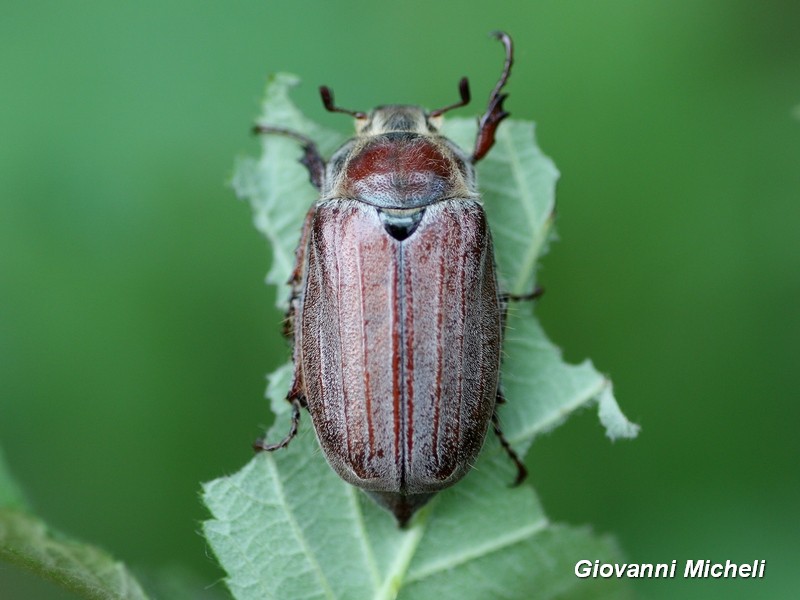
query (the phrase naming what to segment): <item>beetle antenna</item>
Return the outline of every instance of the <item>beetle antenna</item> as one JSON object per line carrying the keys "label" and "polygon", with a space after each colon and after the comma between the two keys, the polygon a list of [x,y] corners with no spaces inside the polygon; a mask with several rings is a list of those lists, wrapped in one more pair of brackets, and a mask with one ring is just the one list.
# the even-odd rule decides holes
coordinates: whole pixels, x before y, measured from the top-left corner
{"label": "beetle antenna", "polygon": [[465,106],[470,102],[471,96],[467,77],[462,77],[459,82],[459,91],[461,100],[458,102],[430,112],[428,117],[437,117],[450,110]]}
{"label": "beetle antenna", "polygon": [[507,97],[508,93],[502,93],[503,88],[508,81],[513,63],[513,44],[509,35],[504,32],[494,31],[491,35],[502,42],[505,48],[506,56],[502,73],[489,98],[487,109],[483,116],[479,119],[478,128],[479,129],[472,158],[473,163],[484,157],[494,143],[495,132],[499,123],[510,114],[503,109],[503,103]]}
{"label": "beetle antenna", "polygon": [[319,89],[323,104],[327,111],[332,112],[337,112],[347,114],[357,119],[363,119],[367,117],[367,114],[363,112],[350,110],[335,106],[334,101],[334,95],[332,90],[326,86],[320,86]]}

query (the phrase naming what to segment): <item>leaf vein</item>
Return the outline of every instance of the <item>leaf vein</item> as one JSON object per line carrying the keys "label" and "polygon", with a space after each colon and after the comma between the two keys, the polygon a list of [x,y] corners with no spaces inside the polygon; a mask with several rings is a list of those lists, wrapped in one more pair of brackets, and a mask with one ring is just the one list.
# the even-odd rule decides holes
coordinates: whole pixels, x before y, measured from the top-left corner
{"label": "leaf vein", "polygon": [[485,544],[475,547],[470,550],[433,563],[427,567],[411,573],[405,583],[410,583],[420,581],[441,572],[449,570],[476,559],[502,550],[536,535],[549,525],[548,519],[542,519],[508,535],[496,538]]}

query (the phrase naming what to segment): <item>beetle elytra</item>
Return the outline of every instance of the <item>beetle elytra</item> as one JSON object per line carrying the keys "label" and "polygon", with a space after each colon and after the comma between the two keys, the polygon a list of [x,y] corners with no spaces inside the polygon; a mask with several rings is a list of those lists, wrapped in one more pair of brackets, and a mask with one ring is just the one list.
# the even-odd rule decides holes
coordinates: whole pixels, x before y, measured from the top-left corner
{"label": "beetle elytra", "polygon": [[402,526],[434,494],[456,483],[469,471],[481,449],[490,423],[518,468],[518,482],[525,478],[524,466],[500,433],[496,410],[502,396],[499,380],[504,319],[508,297],[498,289],[492,240],[478,190],[474,165],[492,148],[499,123],[509,115],[502,106],[507,96],[503,91],[513,63],[512,41],[506,33],[495,34],[505,47],[505,65],[483,114],[472,154],[467,154],[439,133],[442,113],[468,104],[471,95],[466,77],[459,82],[460,101],[432,112],[413,105],[382,105],[367,113],[336,107],[330,88],[319,88],[326,110],[348,114],[355,118],[356,134],[325,161],[312,140],[299,133],[268,125],[256,125],[256,133],[290,136],[303,146],[302,162],[320,196],[307,213],[290,282],[292,290],[286,333],[293,341],[294,378],[288,398],[293,407],[291,430],[283,440],[272,445],[260,439],[253,446],[258,450],[274,450],[286,446],[297,432],[301,408],[307,408],[326,460],[342,479],[364,490],[393,513]]}

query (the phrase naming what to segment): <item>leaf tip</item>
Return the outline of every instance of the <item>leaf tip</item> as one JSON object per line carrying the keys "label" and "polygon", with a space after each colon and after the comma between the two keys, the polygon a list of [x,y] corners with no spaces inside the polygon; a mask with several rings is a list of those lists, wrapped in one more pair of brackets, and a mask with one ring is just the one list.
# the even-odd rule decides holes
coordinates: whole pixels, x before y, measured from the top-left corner
{"label": "leaf tip", "polygon": [[613,441],[620,439],[631,439],[636,438],[640,430],[640,426],[628,420],[620,408],[613,394],[613,386],[611,381],[606,379],[605,384],[597,396],[598,410],[598,414],[601,424],[605,427],[607,437]]}

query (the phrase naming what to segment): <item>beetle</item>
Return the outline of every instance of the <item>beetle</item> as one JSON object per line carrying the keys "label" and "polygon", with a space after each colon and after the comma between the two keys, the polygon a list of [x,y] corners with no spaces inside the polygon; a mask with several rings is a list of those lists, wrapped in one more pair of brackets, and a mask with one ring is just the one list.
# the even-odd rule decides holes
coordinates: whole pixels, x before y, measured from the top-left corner
{"label": "beetle", "polygon": [[292,405],[291,429],[282,441],[271,444],[262,439],[254,443],[255,450],[272,451],[286,446],[296,434],[302,407],[309,411],[318,441],[330,466],[344,480],[360,488],[393,513],[402,527],[433,495],[464,478],[479,454],[490,424],[518,469],[517,484],[526,476],[524,465],[501,434],[496,408],[503,400],[500,382],[501,345],[508,297],[498,287],[492,239],[478,191],[474,167],[493,147],[497,125],[510,114],[502,108],[507,95],[503,92],[514,60],[511,36],[495,31],[505,50],[504,67],[479,123],[474,149],[470,156],[438,132],[442,115],[471,101],[468,79],[459,81],[460,101],[432,112],[415,105],[384,105],[367,113],[337,107],[330,87],[319,88],[325,109],[354,117],[357,133],[325,162],[312,139],[299,133],[270,125],[255,125],[254,132],[287,136],[302,144],[302,162],[320,196],[306,214],[290,280],[291,294],[285,333],[293,342],[294,376],[287,399]]}

